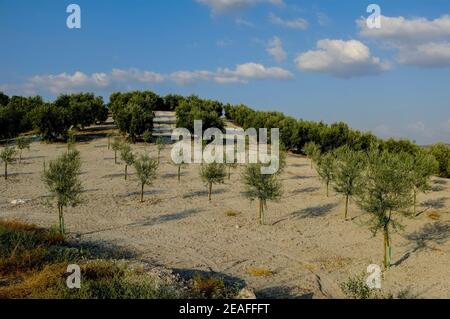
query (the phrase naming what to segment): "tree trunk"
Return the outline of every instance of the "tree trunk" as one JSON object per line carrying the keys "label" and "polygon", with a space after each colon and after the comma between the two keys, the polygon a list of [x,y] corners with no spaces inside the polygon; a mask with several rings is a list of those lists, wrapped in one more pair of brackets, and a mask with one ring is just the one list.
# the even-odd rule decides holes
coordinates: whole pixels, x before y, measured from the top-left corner
{"label": "tree trunk", "polygon": [[19,155],[19,165],[21,163],[22,157],[22,150],[20,150]]}
{"label": "tree trunk", "polygon": [[7,170],[8,163],[6,161],[5,164],[5,175],[4,176],[6,181],[8,179],[8,175]]}
{"label": "tree trunk", "polygon": [[115,158],[114,156],[115,164],[117,164],[117,151],[114,151],[115,156],[114,154]]}
{"label": "tree trunk", "polygon": [[229,165],[228,170],[228,180],[232,179],[231,178],[231,168]]}
{"label": "tree trunk", "polygon": [[160,162],[160,150],[158,150],[158,165]]}
{"label": "tree trunk", "polygon": [[141,192],[140,201],[143,202],[144,202],[144,184],[141,184]]}
{"label": "tree trunk", "polygon": [[211,201],[212,187],[212,183],[209,183],[209,201]]}
{"label": "tree trunk", "polygon": [[329,196],[329,181],[327,181],[326,186],[326,194],[328,198]]}
{"label": "tree trunk", "polygon": [[413,194],[414,192],[413,197],[413,210],[414,216],[416,216],[416,212],[417,208],[416,210],[417,194],[416,190],[414,187]]}
{"label": "tree trunk", "polygon": [[264,212],[263,200],[261,198],[259,201],[259,214],[260,224],[263,225],[264,225],[264,220],[263,216]]}
{"label": "tree trunk", "polygon": [[110,150],[110,145],[111,143],[110,142],[111,140],[109,136],[108,138],[108,150]]}
{"label": "tree trunk", "polygon": [[178,166],[178,182],[180,182],[181,178],[181,166]]}
{"label": "tree trunk", "polygon": [[345,210],[345,220],[347,220],[348,214],[349,197],[349,196],[350,195],[346,195]]}
{"label": "tree trunk", "polygon": [[390,243],[389,232],[387,226],[385,226],[384,229],[384,265],[385,269],[389,269],[391,265],[390,247]]}
{"label": "tree trunk", "polygon": [[127,179],[127,174],[128,176],[127,171],[128,165],[125,165],[125,182]]}
{"label": "tree trunk", "polygon": [[65,227],[64,223],[63,208],[60,204],[58,207],[59,215],[59,219],[60,233],[63,237],[65,234]]}

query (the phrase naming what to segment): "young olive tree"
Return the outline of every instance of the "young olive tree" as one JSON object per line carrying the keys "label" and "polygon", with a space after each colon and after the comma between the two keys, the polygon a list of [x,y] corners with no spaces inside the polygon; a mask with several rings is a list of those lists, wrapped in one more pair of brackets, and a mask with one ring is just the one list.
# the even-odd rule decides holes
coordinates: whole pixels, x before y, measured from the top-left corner
{"label": "young olive tree", "polygon": [[430,184],[431,177],[438,169],[439,165],[434,156],[430,154],[423,150],[417,151],[417,153],[410,157],[410,161],[408,162],[410,165],[410,174],[411,182],[413,186],[413,207],[414,215],[416,215],[417,209],[417,194],[421,192],[425,192],[430,189]]}
{"label": "young olive tree", "polygon": [[16,153],[16,149],[15,148],[10,146],[7,146],[3,148],[3,149],[0,153],[0,158],[3,163],[4,163],[4,179],[7,180],[8,178],[8,165],[13,163],[14,161],[14,157]]}
{"label": "young olive tree", "polygon": [[147,144],[150,144],[152,140],[152,132],[147,130],[143,133],[142,137],[143,141]]}
{"label": "young olive tree", "polygon": [[329,196],[329,186],[332,181],[334,177],[334,170],[335,156],[331,151],[320,156],[317,162],[317,171],[321,180],[325,183],[326,187],[326,194],[328,198]]}
{"label": "young olive tree", "polygon": [[238,166],[238,160],[237,151],[236,147],[233,147],[233,150],[230,151],[224,150],[224,159],[227,170],[228,180],[231,180],[231,171],[232,169],[236,169]]}
{"label": "young olive tree", "polygon": [[160,163],[160,158],[161,152],[165,149],[166,145],[164,142],[163,138],[162,137],[158,137],[156,140],[157,149],[158,153],[158,163]]}
{"label": "young olive tree", "polygon": [[141,188],[140,201],[144,203],[144,189],[145,185],[151,185],[154,180],[155,180],[157,176],[158,162],[150,158],[148,154],[142,154],[134,163],[134,167],[136,171],[140,184]]}
{"label": "young olive tree", "polygon": [[81,161],[79,151],[73,150],[68,153],[63,155],[55,160],[51,161],[48,168],[43,175],[43,180],[52,197],[55,201],[58,209],[60,233],[64,236],[65,234],[65,227],[63,209],[69,205],[73,207],[80,203],[80,195],[82,191],[82,186],[79,177],[81,166]]}
{"label": "young olive tree", "polygon": [[19,163],[21,163],[23,150],[27,149],[28,150],[30,149],[31,141],[28,139],[22,136],[21,136],[16,139],[16,145],[19,150]]}
{"label": "young olive tree", "polygon": [[120,148],[120,155],[121,159],[125,164],[124,176],[125,180],[127,180],[128,174],[128,167],[133,165],[135,160],[135,157],[132,151],[130,144],[126,143],[122,143],[121,147]]}
{"label": "young olive tree", "polygon": [[308,142],[310,143],[306,143],[303,149],[304,154],[310,159],[311,163],[311,170],[313,167],[313,163],[317,161],[319,159],[321,151],[319,146],[313,142]]}
{"label": "young olive tree", "polygon": [[259,218],[261,226],[266,224],[266,217],[267,201],[272,200],[278,200],[282,195],[282,187],[277,174],[269,175],[261,173],[261,164],[250,164],[245,167],[242,178],[245,187],[244,196],[253,201],[254,200],[259,199]]}
{"label": "young olive tree", "polygon": [[368,157],[368,164],[363,176],[363,184],[360,191],[356,197],[356,201],[359,207],[371,215],[370,224],[370,229],[375,237],[379,231],[383,231],[384,243],[384,265],[387,270],[390,267],[392,250],[390,237],[391,231],[395,231],[404,227],[399,221],[399,217],[412,215],[407,210],[412,206],[412,185],[410,182],[410,177],[409,167],[404,153],[395,153],[371,151]]}
{"label": "young olive tree", "polygon": [[117,152],[120,152],[121,146],[122,148],[123,141],[122,139],[118,137],[114,137],[113,142],[112,141],[111,146],[114,152],[114,158],[115,164],[119,164],[117,162]]}
{"label": "young olive tree", "polygon": [[208,197],[209,201],[211,201],[212,189],[213,184],[223,184],[226,176],[226,172],[225,165],[223,164],[215,163],[214,161],[214,163],[202,165],[200,169],[200,175],[202,179],[208,187]]}
{"label": "young olive tree", "polygon": [[67,133],[67,152],[69,152],[74,149],[76,142],[76,135],[74,131],[75,130],[69,130]]}
{"label": "young olive tree", "polygon": [[113,133],[107,133],[107,149],[110,150],[111,148],[111,139],[113,135],[111,134]]}
{"label": "young olive tree", "polygon": [[184,155],[182,147],[178,152],[178,162],[172,161],[173,163],[177,168],[177,174],[178,182],[182,181],[181,180],[181,169],[186,167],[187,165],[187,164],[184,159]]}
{"label": "young olive tree", "polygon": [[356,151],[354,151],[347,146],[344,146],[334,151],[336,158],[334,166],[334,173],[333,178],[334,190],[345,197],[345,220],[347,220],[348,214],[348,208],[350,199],[360,191],[362,175],[366,162],[366,158],[364,153]]}

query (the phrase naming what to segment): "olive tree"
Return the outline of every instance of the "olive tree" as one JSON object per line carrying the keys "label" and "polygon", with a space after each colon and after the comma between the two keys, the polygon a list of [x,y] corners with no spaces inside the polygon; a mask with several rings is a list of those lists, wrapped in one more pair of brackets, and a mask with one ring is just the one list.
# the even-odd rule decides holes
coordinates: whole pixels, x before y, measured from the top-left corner
{"label": "olive tree", "polygon": [[313,163],[319,159],[321,151],[319,146],[313,142],[308,142],[310,143],[306,143],[303,149],[304,154],[310,159],[311,163],[311,170],[313,167]]}
{"label": "olive tree", "polygon": [[225,166],[224,164],[216,163],[214,161],[214,163],[202,165],[200,169],[200,175],[202,179],[208,187],[208,197],[209,201],[211,201],[212,189],[213,184],[223,184],[226,176],[226,171]]}
{"label": "olive tree", "polygon": [[322,155],[318,158],[317,167],[317,171],[321,180],[325,183],[326,187],[326,194],[328,198],[329,196],[329,186],[332,180],[333,180],[334,173],[334,169],[335,155],[331,152],[329,152]]}
{"label": "olive tree", "polygon": [[365,154],[359,151],[354,151],[347,146],[344,146],[335,150],[336,159],[334,166],[334,173],[333,178],[334,190],[345,197],[345,220],[347,220],[348,214],[348,208],[350,199],[360,191],[362,174],[365,167],[366,161]]}
{"label": "olive tree", "polygon": [[371,215],[369,222],[370,229],[375,237],[379,231],[383,231],[384,243],[384,265],[386,269],[390,267],[391,263],[391,232],[404,228],[398,219],[403,216],[413,216],[408,211],[412,204],[412,185],[409,178],[409,167],[404,153],[395,154],[395,153],[371,151],[368,157],[368,164],[363,175],[363,184],[360,191],[356,197],[356,201],[359,207]]}
{"label": "olive tree", "polygon": [[80,203],[80,195],[83,189],[79,178],[81,166],[81,161],[79,151],[73,150],[68,153],[63,155],[49,163],[48,168],[43,175],[43,180],[45,185],[49,191],[51,196],[56,202],[59,218],[59,226],[61,235],[65,236],[65,227],[63,209],[69,205],[73,207]]}
{"label": "olive tree", "polygon": [[117,152],[120,152],[121,146],[122,148],[123,140],[119,137],[114,137],[113,142],[112,141],[111,146],[114,152],[114,159],[116,165],[117,163]]}
{"label": "olive tree", "polygon": [[75,130],[69,130],[67,133],[67,150],[68,152],[74,148],[76,143],[76,135],[74,131]]}
{"label": "olive tree", "polygon": [[227,171],[228,176],[228,180],[231,180],[231,169],[236,169],[238,166],[237,150],[236,147],[233,147],[233,150],[227,151],[229,150],[224,150],[224,156],[225,164],[227,168],[228,172]]}
{"label": "olive tree", "polygon": [[1,160],[4,164],[4,179],[7,180],[8,178],[8,165],[13,163],[14,161],[14,157],[16,153],[16,149],[14,147],[10,146],[7,146],[3,148],[3,149],[0,153],[0,158]]}
{"label": "olive tree", "polygon": [[28,139],[22,136],[21,136],[16,139],[16,145],[19,150],[19,163],[21,163],[22,158],[22,154],[23,150],[27,149],[28,150],[30,149],[31,141]]}
{"label": "olive tree", "polygon": [[138,179],[139,179],[141,188],[140,201],[144,203],[144,189],[145,185],[151,185],[154,180],[155,180],[157,176],[158,162],[150,158],[148,154],[142,154],[134,163],[134,167],[136,171]]}
{"label": "olive tree", "polygon": [[272,200],[278,200],[282,195],[282,187],[277,174],[270,175],[261,173],[261,164],[250,164],[245,167],[242,177],[243,182],[245,186],[244,196],[253,201],[254,200],[259,199],[259,214],[260,224],[262,225],[266,224],[266,216],[265,212],[267,208],[267,201]]}
{"label": "olive tree", "polygon": [[178,152],[178,157],[177,161],[172,160],[172,162],[177,168],[177,174],[178,182],[182,181],[181,180],[181,169],[187,166],[187,163],[185,162],[184,155],[182,147]]}
{"label": "olive tree", "polygon": [[162,137],[158,137],[156,140],[157,149],[158,153],[158,163],[160,163],[160,158],[161,152],[165,149],[166,145],[164,142],[163,138]]}
{"label": "olive tree", "polygon": [[135,158],[135,157],[132,151],[130,144],[124,142],[124,143],[121,144],[120,151],[120,155],[121,159],[125,164],[124,176],[125,180],[127,180],[128,174],[128,166],[132,166],[134,164]]}

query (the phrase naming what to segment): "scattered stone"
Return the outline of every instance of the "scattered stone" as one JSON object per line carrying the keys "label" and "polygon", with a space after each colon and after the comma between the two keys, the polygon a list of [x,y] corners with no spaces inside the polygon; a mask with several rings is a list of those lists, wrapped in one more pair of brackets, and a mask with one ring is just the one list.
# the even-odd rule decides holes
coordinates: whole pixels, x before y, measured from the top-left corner
{"label": "scattered stone", "polygon": [[242,289],[241,289],[237,296],[237,299],[257,299],[256,296],[256,295],[252,289],[247,287]]}

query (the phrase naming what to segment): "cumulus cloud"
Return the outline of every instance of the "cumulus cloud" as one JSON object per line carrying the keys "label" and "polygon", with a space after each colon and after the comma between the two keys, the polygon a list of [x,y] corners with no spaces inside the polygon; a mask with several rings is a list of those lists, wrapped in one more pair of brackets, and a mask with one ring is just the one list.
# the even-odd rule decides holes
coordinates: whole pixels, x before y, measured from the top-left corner
{"label": "cumulus cloud", "polygon": [[266,49],[266,52],[274,58],[276,62],[281,63],[285,61],[287,57],[287,54],[283,48],[283,45],[281,39],[276,36],[269,40],[268,45]]}
{"label": "cumulus cloud", "polygon": [[203,4],[209,7],[213,14],[220,14],[235,10],[245,8],[254,5],[263,3],[267,3],[275,5],[282,5],[284,4],[283,0],[196,0],[196,2]]}
{"label": "cumulus cloud", "polygon": [[107,90],[129,88],[159,84],[171,81],[182,86],[204,81],[213,82],[220,84],[239,83],[247,83],[252,80],[262,80],[267,79],[288,80],[293,78],[293,74],[288,71],[277,67],[266,67],[260,64],[251,63],[237,65],[235,69],[223,68],[219,68],[215,71],[199,70],[201,71],[177,71],[167,75],[145,70],[141,70],[133,68],[129,69],[114,69],[108,73],[96,73],[88,74],[78,71],[72,74],[68,73],[37,75],[28,78],[25,83],[19,84],[0,84],[0,90],[11,93],[30,95],[45,92],[49,92],[55,95],[83,91]]}
{"label": "cumulus cloud", "polygon": [[348,40],[350,41],[338,40],[324,39],[318,41],[316,45],[317,49],[308,51],[298,55],[295,61],[299,69],[305,71],[320,72],[330,74],[337,77],[346,78],[378,74],[389,69],[389,64],[372,55],[369,48],[361,42],[356,40]]}
{"label": "cumulus cloud", "polygon": [[298,18],[291,20],[287,20],[281,18],[281,17],[274,15],[276,14],[271,13],[269,16],[270,22],[273,24],[282,26],[288,28],[305,30],[308,28],[309,24],[306,20],[302,18]]}
{"label": "cumulus cloud", "polygon": [[262,80],[266,79],[289,80],[293,78],[293,74],[287,70],[277,67],[266,67],[260,64],[254,63],[238,64],[235,69],[221,68],[217,69],[215,72],[207,71],[180,71],[172,73],[169,77],[179,85],[186,85],[193,84],[200,81],[212,81],[220,84],[239,83],[247,83],[251,80]]}
{"label": "cumulus cloud", "polygon": [[385,46],[393,48],[397,50],[397,62],[401,64],[414,65],[424,67],[450,67],[450,15],[444,15],[431,21],[423,17],[408,19],[401,17],[393,17],[381,16],[381,29],[368,29],[364,17],[356,21],[360,29],[360,36],[380,42]]}
{"label": "cumulus cloud", "polygon": [[445,15],[433,20],[429,20],[423,17],[408,19],[401,16],[399,17],[393,17],[381,16],[381,29],[368,29],[365,17],[356,21],[360,29],[360,35],[364,37],[376,39],[386,40],[403,43],[408,42],[425,42],[444,37],[450,37],[450,15]]}

